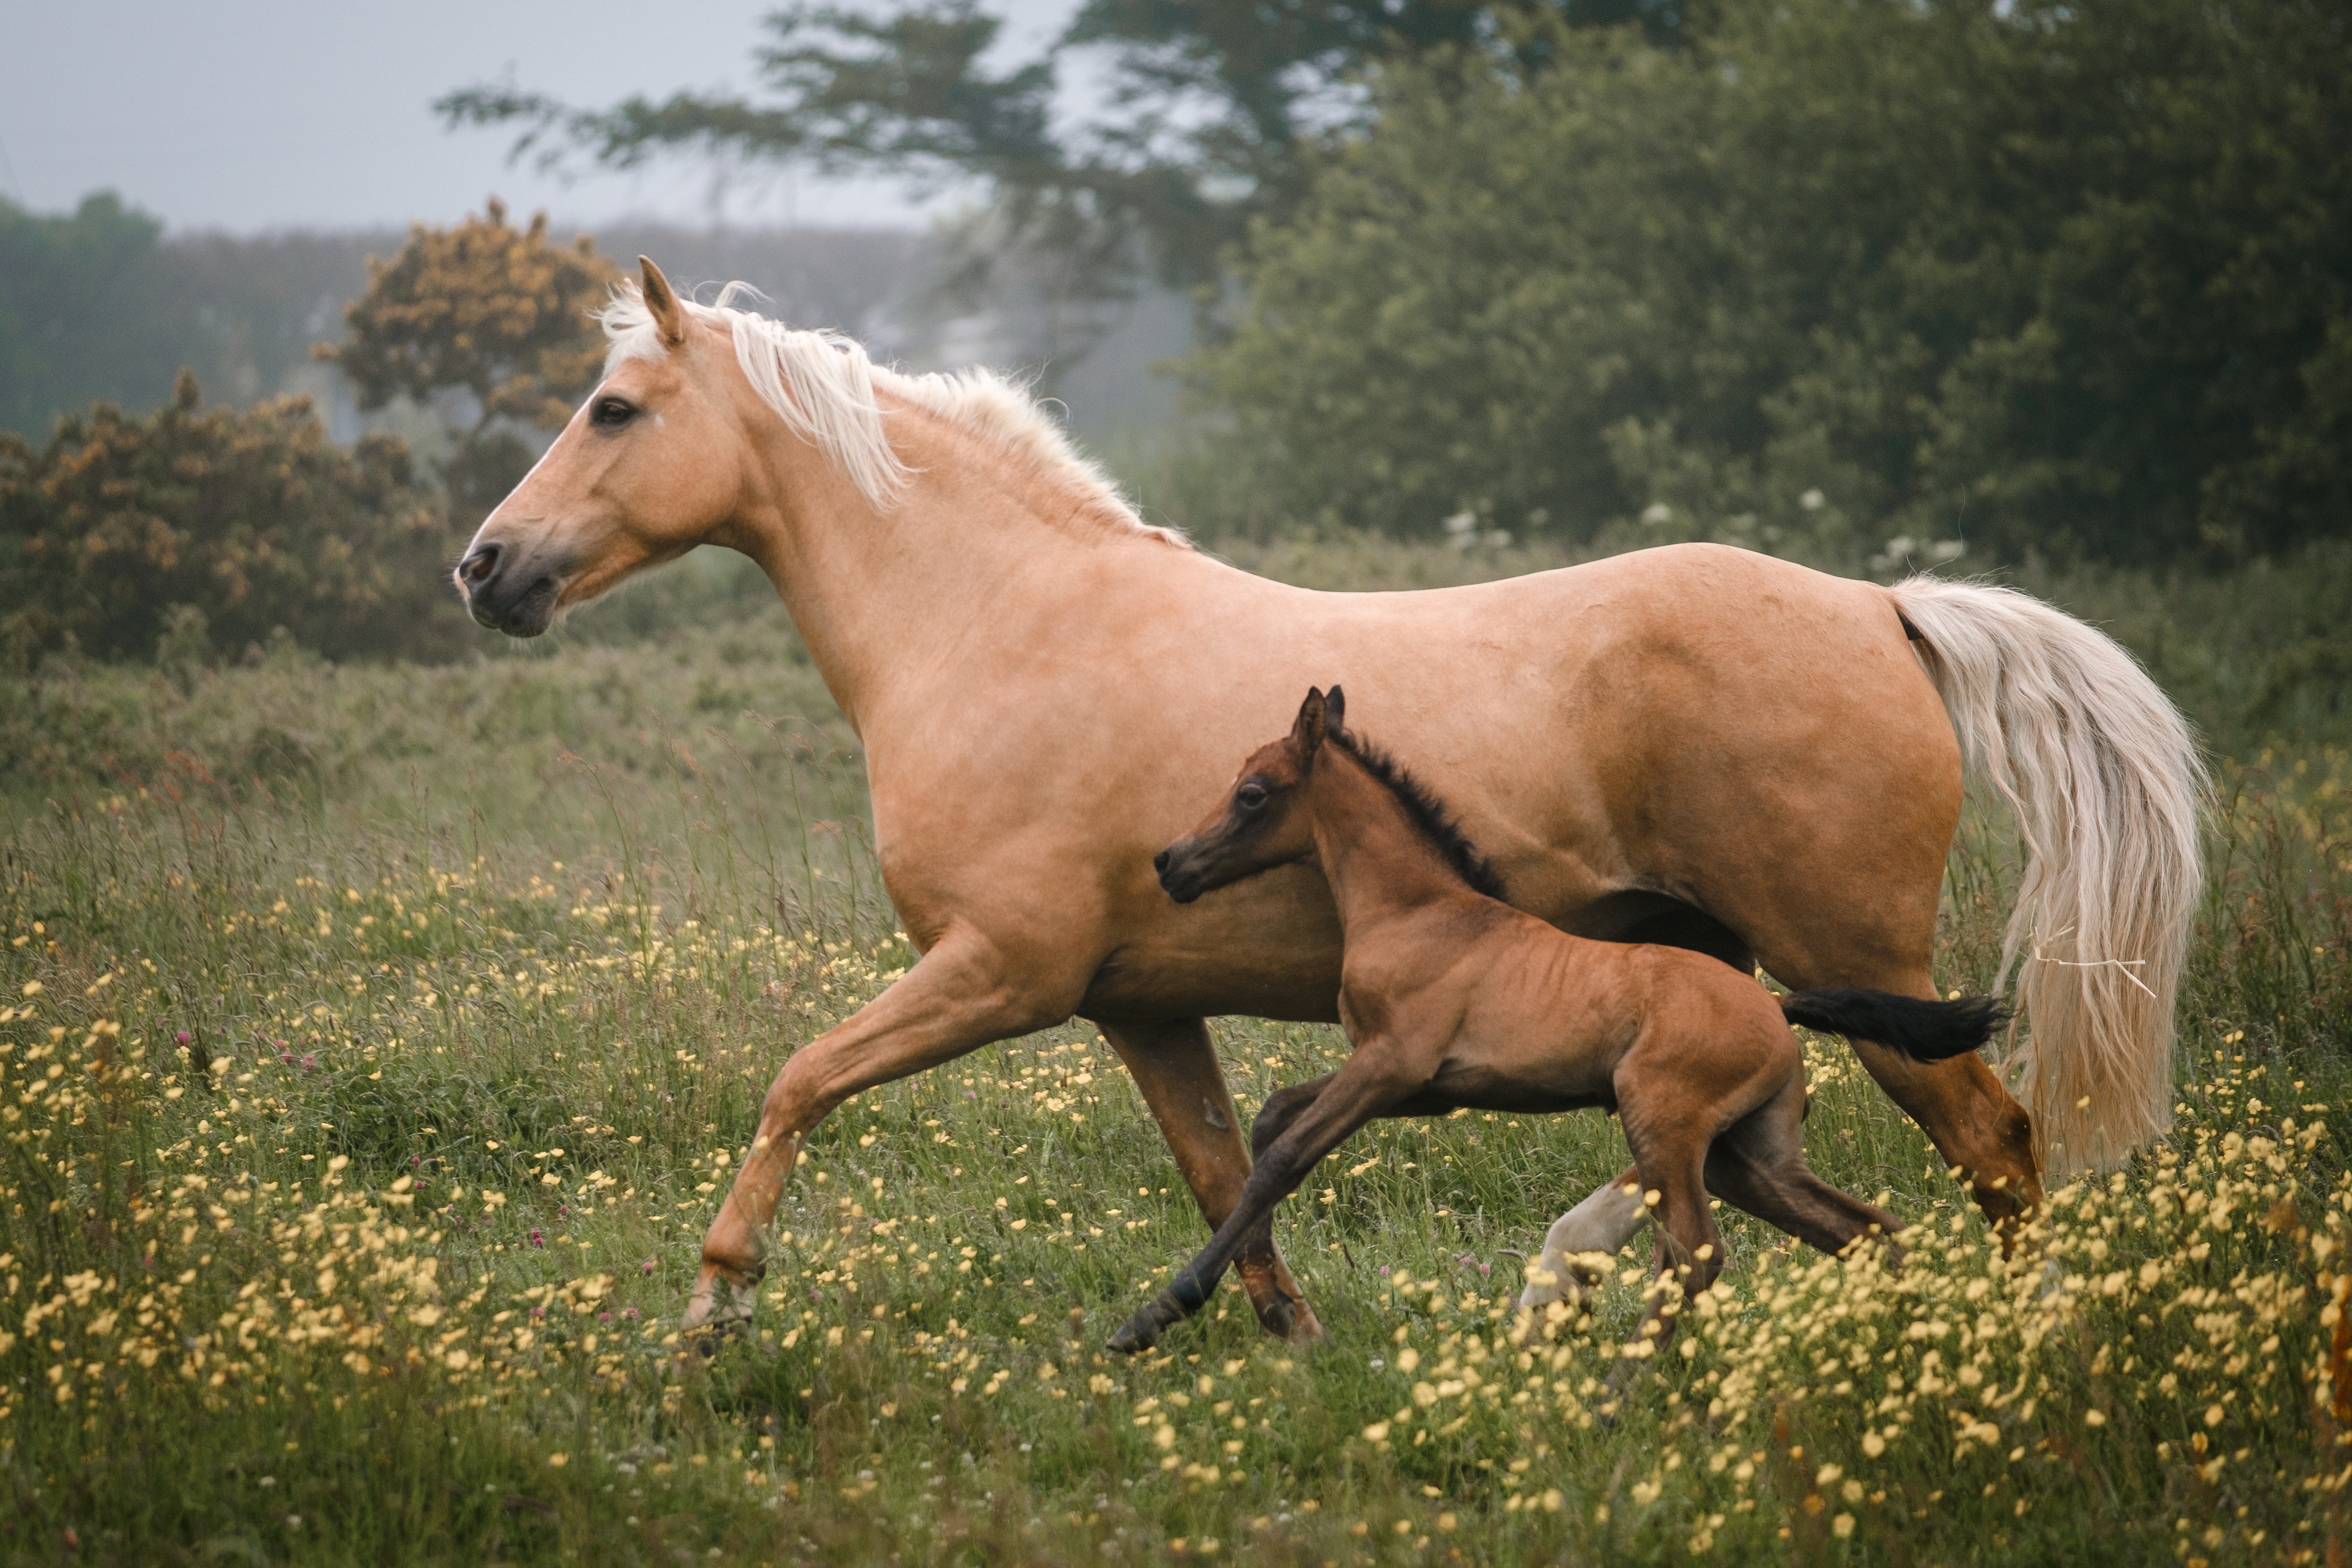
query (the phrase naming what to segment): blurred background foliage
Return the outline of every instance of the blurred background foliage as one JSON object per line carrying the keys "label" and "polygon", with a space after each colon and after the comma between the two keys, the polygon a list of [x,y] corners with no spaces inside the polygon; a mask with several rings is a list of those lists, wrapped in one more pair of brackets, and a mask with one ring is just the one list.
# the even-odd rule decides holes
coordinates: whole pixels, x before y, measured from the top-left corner
{"label": "blurred background foliage", "polygon": [[380,410],[402,397],[425,405],[460,393],[466,408],[449,432],[451,451],[441,470],[455,522],[470,530],[526,473],[538,454],[522,432],[559,430],[601,374],[604,343],[588,321],[620,275],[584,234],[564,246],[551,242],[544,212],[519,229],[507,224],[504,205],[492,198],[485,213],[444,230],[419,224],[389,262],[370,258],[368,290],[342,311],[348,338],[315,347],[315,357],[337,366],[355,386],[362,411]]}
{"label": "blurred background foliage", "polygon": [[[1951,4],[1850,0],[1275,5],[1089,0],[1034,58],[1009,58],[1002,20],[969,0],[868,11],[801,5],[773,15],[754,93],[573,107],[508,81],[450,94],[447,119],[513,127],[520,156],[577,167],[688,156],[978,182],[986,200],[929,235],[605,230],[564,240],[501,209],[401,236],[175,237],[105,195],[59,216],[0,205],[0,561],[11,668],[40,680],[94,655],[190,670],[267,654],[272,634],[337,658],[529,656],[468,626],[445,588],[446,563],[593,377],[599,344],[586,316],[621,258],[649,251],[684,279],[751,278],[797,323],[841,325],[912,368],[986,360],[1036,374],[1150,512],[1256,571],[1339,588],[1468,581],[1674,540],[1713,539],[1883,580],[1919,568],[1997,573],[2108,626],[2229,748],[2273,731],[2347,736],[2352,469],[2352,21],[2315,0]],[[624,643],[774,614],[767,585],[733,558],[694,558],[573,622],[567,642]],[[1054,108],[1081,66],[1105,85],[1088,113]],[[201,408],[182,368],[236,407]]]}
{"label": "blurred background foliage", "polygon": [[441,500],[419,488],[411,454],[394,437],[367,436],[347,451],[330,441],[308,399],[280,396],[245,409],[202,406],[194,376],[184,371],[172,400],[148,416],[105,404],[63,419],[43,448],[0,432],[0,637],[20,670],[37,654],[74,648],[106,657],[157,658],[184,666],[209,658],[215,638],[231,650],[279,635],[336,657],[429,657],[446,651],[459,615],[450,595],[436,588],[449,534]]}
{"label": "blurred background foliage", "polygon": [[1232,335],[1195,360],[1195,381],[1255,466],[1266,510],[1427,534],[1465,511],[1485,527],[1654,540],[1712,536],[1849,570],[1964,540],[1974,561],[2045,556],[2142,566],[2231,563],[2342,532],[2352,456],[2352,29],[2337,5],[2128,0],[2013,5],[1729,0],[1665,48],[1631,29],[1574,30],[1545,19],[1510,25],[1511,49],[1460,48],[1373,73],[1374,129],[1328,143],[1297,212],[1259,223],[1240,257]]}

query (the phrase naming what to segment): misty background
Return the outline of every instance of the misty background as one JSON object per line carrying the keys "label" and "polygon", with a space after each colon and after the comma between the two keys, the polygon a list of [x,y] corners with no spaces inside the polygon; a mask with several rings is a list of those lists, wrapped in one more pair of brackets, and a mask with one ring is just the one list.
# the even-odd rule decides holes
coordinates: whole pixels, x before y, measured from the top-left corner
{"label": "misty background", "polygon": [[[582,235],[624,271],[642,251],[704,298],[740,279],[794,325],[839,328],[909,370],[986,363],[1024,378],[1115,472],[1144,511],[1255,570],[1328,586],[1396,588],[1525,572],[1653,545],[1708,541],[1885,582],[1919,570],[1999,575],[2108,626],[2217,733],[2352,733],[2352,24],[2320,0],[882,0],[463,7],[446,0],[375,12],[262,0],[198,8],[105,1],[8,14],[0,46],[0,668],[34,673],[96,657],[208,668],[286,636],[329,658],[463,658],[488,647],[450,601],[445,567],[593,378],[601,262],[569,293],[531,283]],[[698,561],[585,625],[644,636],[772,608],[772,594]],[[446,341],[480,303],[529,300],[470,345]],[[467,374],[392,374],[455,353]],[[347,311],[365,294],[377,341]]]}
{"label": "misty background", "polygon": [[[1064,325],[1018,269],[950,291],[941,231],[973,219],[986,193],[971,180],[822,175],[800,165],[665,157],[635,170],[549,173],[509,156],[511,131],[445,127],[433,100],[464,84],[509,79],[582,102],[686,89],[719,94],[746,89],[764,5],[698,0],[649,12],[610,0],[491,6],[428,0],[392,12],[259,0],[199,7],[103,0],[68,7],[9,6],[0,61],[0,258],[25,275],[24,220],[81,214],[72,261],[44,299],[0,301],[29,337],[72,346],[40,370],[0,363],[0,426],[38,441],[59,415],[100,398],[142,409],[164,401],[179,367],[193,370],[207,400],[247,404],[278,392],[310,395],[337,441],[383,427],[436,457],[441,422],[400,405],[363,416],[339,371],[310,359],[310,344],[341,335],[341,308],[367,287],[366,258],[391,258],[412,223],[452,225],[496,195],[520,221],[544,209],[557,236],[588,233],[616,261],[651,254],[681,286],[751,282],[795,325],[838,327],[910,369],[985,363],[1045,379],[1083,436],[1114,443],[1174,412],[1175,389],[1150,366],[1187,346],[1191,315],[1181,298],[1151,289],[1089,327],[1092,353],[1061,353]],[[992,56],[1033,52],[1066,22],[1076,0],[1016,0]],[[1066,98],[1087,91],[1084,70],[1066,72]]]}

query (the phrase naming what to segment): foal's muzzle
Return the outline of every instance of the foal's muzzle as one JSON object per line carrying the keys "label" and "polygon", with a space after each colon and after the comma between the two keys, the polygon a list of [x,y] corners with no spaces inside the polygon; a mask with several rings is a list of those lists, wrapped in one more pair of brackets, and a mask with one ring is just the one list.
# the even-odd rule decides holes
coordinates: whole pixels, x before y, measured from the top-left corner
{"label": "foal's muzzle", "polygon": [[1196,900],[1207,889],[1204,879],[1178,853],[1186,847],[1181,841],[1155,854],[1153,865],[1160,885],[1175,903],[1185,905]]}
{"label": "foal's muzzle", "polygon": [[456,567],[455,580],[472,616],[478,625],[519,637],[533,637],[544,632],[551,620],[562,584],[553,573],[538,571],[520,560],[513,547],[495,542],[478,543]]}

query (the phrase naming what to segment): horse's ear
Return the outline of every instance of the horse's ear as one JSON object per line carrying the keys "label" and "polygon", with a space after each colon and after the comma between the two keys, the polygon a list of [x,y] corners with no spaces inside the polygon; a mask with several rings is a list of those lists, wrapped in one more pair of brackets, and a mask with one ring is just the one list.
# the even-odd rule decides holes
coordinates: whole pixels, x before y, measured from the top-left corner
{"label": "horse's ear", "polygon": [[1337,733],[1345,730],[1345,699],[1341,688],[1336,683],[1326,695],[1325,726],[1328,732]]}
{"label": "horse's ear", "polygon": [[1320,689],[1311,688],[1299,710],[1294,724],[1292,739],[1303,761],[1310,761],[1324,741],[1327,724],[1327,706],[1325,695]]}
{"label": "horse's ear", "polygon": [[642,274],[642,296],[658,328],[665,343],[674,347],[684,342],[686,334],[686,317],[682,305],[662,272],[649,258],[641,255],[639,258]]}

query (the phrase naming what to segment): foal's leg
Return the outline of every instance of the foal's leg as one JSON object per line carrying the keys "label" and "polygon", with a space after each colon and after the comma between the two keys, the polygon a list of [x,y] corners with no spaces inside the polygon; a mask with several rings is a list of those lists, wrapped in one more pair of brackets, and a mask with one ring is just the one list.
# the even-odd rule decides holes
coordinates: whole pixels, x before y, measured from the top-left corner
{"label": "foal's leg", "polygon": [[[1148,1023],[1101,1024],[1102,1030],[1141,1091],[1213,1231],[1225,1224],[1252,1173],[1252,1160],[1239,1130],[1238,1115],[1203,1019],[1192,1018]],[[1264,1329],[1278,1337],[1296,1340],[1322,1339],[1321,1328],[1272,1242],[1270,1226],[1263,1226],[1238,1253],[1237,1271]]]}
{"label": "foal's leg", "polygon": [[1006,973],[996,945],[950,935],[874,1001],[793,1055],[777,1074],[765,1098],[758,1134],[705,1238],[701,1269],[680,1328],[686,1331],[740,1322],[751,1315],[755,1288],[764,1271],[762,1237],[808,1132],[838,1104],[867,1088],[919,1072],[988,1043],[1050,1026],[1069,1016],[1067,1004]]}
{"label": "foal's leg", "polygon": [[[1641,1179],[1650,1184],[1639,1201],[1646,1203],[1649,1190],[1660,1194],[1652,1214],[1657,1236],[1650,1284],[1635,1343],[1650,1342],[1661,1352],[1673,1337],[1679,1306],[1667,1310],[1677,1289],[1685,1299],[1710,1287],[1722,1267],[1722,1243],[1708,1204],[1704,1171],[1715,1121],[1713,1104],[1678,1108],[1654,1119],[1643,1114],[1643,1106],[1625,1105],[1621,1112]],[[1618,1387],[1630,1371],[1630,1357],[1622,1359],[1612,1381]]]}
{"label": "foal's leg", "polygon": [[[1426,1082],[1426,1074],[1400,1061],[1394,1048],[1364,1044],[1311,1098],[1299,1094],[1289,1104],[1297,1107],[1287,1126],[1266,1146],[1212,1240],[1154,1300],[1137,1311],[1108,1342],[1111,1350],[1131,1354],[1150,1348],[1163,1329],[1200,1310],[1228,1268],[1259,1235],[1270,1235],[1269,1215],[1277,1203],[1295,1190],[1323,1157],[1366,1121],[1412,1100],[1412,1092]],[[1417,1103],[1409,1113],[1424,1113]]]}

